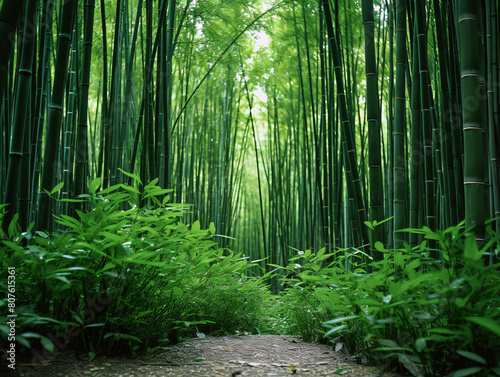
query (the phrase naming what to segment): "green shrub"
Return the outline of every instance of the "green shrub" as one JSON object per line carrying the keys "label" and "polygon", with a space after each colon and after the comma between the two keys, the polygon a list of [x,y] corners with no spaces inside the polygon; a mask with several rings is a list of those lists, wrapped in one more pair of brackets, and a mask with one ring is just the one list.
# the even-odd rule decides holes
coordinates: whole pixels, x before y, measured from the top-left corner
{"label": "green shrub", "polygon": [[[78,212],[78,219],[63,215],[56,218],[63,231],[49,235],[43,232],[18,233],[13,222],[10,235],[4,235],[0,249],[1,266],[0,279],[7,281],[8,267],[16,267],[16,341],[25,349],[44,346],[46,356],[68,348],[83,349],[92,357],[98,352],[110,353],[135,351],[152,347],[165,340],[178,341],[181,337],[202,331],[219,333],[251,330],[256,328],[262,304],[269,296],[260,279],[247,279],[243,272],[251,265],[243,255],[219,248],[213,239],[214,227],[204,231],[197,221],[189,226],[182,222],[188,206],[169,203],[168,191],[156,186],[157,179],[143,187],[137,177],[131,176],[137,181],[135,186],[118,185],[98,191],[99,180],[91,182],[91,194],[82,196],[93,204],[89,212]],[[0,332],[3,339],[8,336],[6,287],[2,284],[0,306]]]}
{"label": "green shrub", "polygon": [[[396,360],[415,375],[437,376],[500,375],[500,264],[486,266],[491,247],[499,247],[499,236],[490,230],[491,240],[479,250],[475,239],[465,233],[461,225],[446,230],[433,232],[428,229],[411,229],[406,231],[420,233],[428,240],[437,241],[443,260],[433,260],[425,242],[413,249],[407,247],[402,250],[386,250],[380,243],[376,246],[383,254],[385,259],[371,264],[371,272],[367,273],[361,269],[346,271],[339,260],[323,268],[321,259],[308,252],[302,256],[306,261],[297,275],[295,285],[289,288],[284,298],[288,305],[289,318],[295,323],[290,327],[309,339],[314,330],[319,330],[318,321],[329,316],[323,323],[326,339],[343,342],[351,352],[380,363],[385,359],[389,367]],[[355,254],[347,254],[347,258],[354,258]],[[294,310],[294,305],[302,310]]]}
{"label": "green shrub", "polygon": [[[322,323],[331,317],[338,310],[325,299],[323,292],[325,283],[333,267],[322,267],[323,263],[334,254],[325,254],[324,248],[314,254],[310,250],[299,252],[297,256],[291,258],[289,266],[284,269],[284,275],[280,279],[284,289],[275,299],[275,303],[271,308],[271,317],[268,321],[271,328],[280,333],[285,333],[301,337],[306,341],[323,341],[322,333],[317,330],[322,328]],[[281,266],[270,265],[277,268]],[[299,260],[303,264],[297,264]]]}

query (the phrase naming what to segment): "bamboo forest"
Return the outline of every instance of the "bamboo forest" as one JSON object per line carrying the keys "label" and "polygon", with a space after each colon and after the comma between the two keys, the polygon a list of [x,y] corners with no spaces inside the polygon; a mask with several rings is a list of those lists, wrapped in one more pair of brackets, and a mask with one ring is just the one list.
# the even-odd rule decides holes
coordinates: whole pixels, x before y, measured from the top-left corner
{"label": "bamboo forest", "polygon": [[[499,0],[0,0],[0,302],[1,368],[23,376],[34,375],[32,365],[46,365],[70,350],[90,361],[106,355],[142,355],[160,346],[182,344],[190,339],[235,334],[264,334],[290,336],[344,350],[358,361],[401,376],[500,376],[500,29]],[[348,373],[332,366],[328,375]],[[286,373],[307,374],[293,366]]]}

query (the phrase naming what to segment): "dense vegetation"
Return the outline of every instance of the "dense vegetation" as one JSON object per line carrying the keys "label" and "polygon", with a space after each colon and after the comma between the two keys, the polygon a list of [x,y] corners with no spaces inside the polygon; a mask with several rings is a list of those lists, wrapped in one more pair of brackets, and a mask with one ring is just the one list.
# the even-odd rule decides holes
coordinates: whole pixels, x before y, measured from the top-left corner
{"label": "dense vegetation", "polygon": [[0,9],[0,172],[0,277],[4,283],[15,274],[15,286],[1,283],[0,335],[9,338],[8,314],[15,294],[16,340],[20,354],[40,361],[67,348],[83,349],[91,358],[98,353],[137,352],[188,336],[242,332],[294,333],[310,340],[341,343],[358,356],[406,369],[414,375],[443,376],[500,375],[500,263],[500,216],[499,33],[498,0],[416,0],[253,0],[99,0],[3,0]]}

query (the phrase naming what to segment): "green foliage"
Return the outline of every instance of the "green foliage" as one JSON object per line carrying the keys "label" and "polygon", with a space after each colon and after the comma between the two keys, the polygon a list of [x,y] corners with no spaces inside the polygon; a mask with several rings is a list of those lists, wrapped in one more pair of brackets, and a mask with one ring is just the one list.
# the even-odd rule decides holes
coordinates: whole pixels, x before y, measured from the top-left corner
{"label": "green foliage", "polygon": [[[377,362],[385,361],[389,368],[396,360],[414,375],[443,376],[491,375],[500,372],[500,343],[497,338],[500,333],[500,264],[488,266],[485,262],[489,256],[489,250],[499,246],[499,236],[489,229],[490,240],[479,248],[473,237],[465,233],[462,225],[434,232],[426,228],[405,230],[409,232],[422,234],[425,239],[418,247],[395,250],[387,250],[380,243],[376,246],[384,255],[383,260],[371,264],[372,269],[369,274],[352,263],[354,271],[347,271],[343,266],[343,259],[348,258],[353,261],[357,254],[338,250],[336,262],[324,265],[326,255],[307,253],[291,259],[304,258],[305,262],[293,275],[286,278],[287,287],[282,297],[286,310],[284,316],[291,332],[310,340],[318,339],[318,332],[323,332],[325,338],[333,342],[339,341],[345,344],[350,352]],[[426,247],[428,239],[438,244],[444,260],[435,260],[430,257],[431,250]]]}
{"label": "green foliage", "polygon": [[275,331],[300,336],[307,341],[321,341],[322,337],[318,329],[322,328],[321,323],[330,318],[340,307],[332,304],[330,299],[325,299],[325,289],[322,284],[327,280],[331,269],[322,267],[322,264],[333,254],[325,254],[324,248],[314,255],[310,249],[304,252],[299,251],[297,255],[290,259],[291,264],[285,268],[284,274],[280,279],[285,289],[279,298],[275,299],[276,303],[271,309],[271,326]]}
{"label": "green foliage", "polygon": [[[21,234],[17,231],[15,222],[9,226],[9,235],[2,235],[0,254],[2,262],[0,273],[2,281],[7,281],[8,267],[15,267],[16,281],[15,292],[16,340],[26,348],[43,346],[48,353],[59,352],[67,348],[83,349],[90,355],[100,352],[110,353],[135,351],[153,346],[165,340],[176,342],[182,337],[202,331],[214,333],[255,330],[260,313],[261,306],[269,294],[262,284],[262,279],[247,279],[243,272],[252,265],[241,255],[218,247],[212,236],[214,229],[204,230],[197,221],[190,226],[182,222],[187,206],[168,203],[168,191],[156,185],[157,179],[143,187],[136,176],[131,176],[137,181],[135,186],[117,185],[97,192],[100,181],[90,183],[91,194],[80,196],[93,204],[89,212],[78,212],[78,218],[62,215],[56,220],[65,230],[56,234],[29,231]],[[3,339],[8,336],[7,316],[8,304],[6,285],[2,284],[0,331]]]}

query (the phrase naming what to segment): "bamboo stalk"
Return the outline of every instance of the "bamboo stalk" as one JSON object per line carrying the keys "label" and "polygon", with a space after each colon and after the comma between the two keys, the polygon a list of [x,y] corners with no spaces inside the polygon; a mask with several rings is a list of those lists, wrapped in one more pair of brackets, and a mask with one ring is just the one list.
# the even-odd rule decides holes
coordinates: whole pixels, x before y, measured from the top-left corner
{"label": "bamboo stalk", "polygon": [[463,0],[458,3],[457,14],[457,26],[459,35],[460,55],[460,65],[464,145],[464,182],[465,204],[465,215],[467,222],[467,227],[474,227],[473,232],[478,240],[484,239],[485,235],[484,221],[488,218],[488,208],[484,192],[486,177],[485,164],[486,156],[483,146],[483,134],[486,130],[483,118],[483,103],[482,96],[477,96],[485,90],[481,85],[480,61],[476,58],[480,54],[477,36],[480,23],[480,15],[477,2],[470,0]]}

